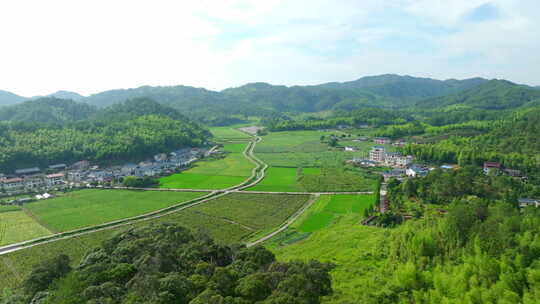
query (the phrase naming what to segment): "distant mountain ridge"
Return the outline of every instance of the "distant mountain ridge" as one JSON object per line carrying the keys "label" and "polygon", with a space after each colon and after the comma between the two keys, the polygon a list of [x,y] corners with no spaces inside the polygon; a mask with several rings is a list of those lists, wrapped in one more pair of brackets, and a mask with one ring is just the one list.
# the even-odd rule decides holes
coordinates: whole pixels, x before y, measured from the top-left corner
{"label": "distant mountain ridge", "polygon": [[26,100],[26,98],[15,94],[10,92],[0,90],[0,106],[11,105],[19,103],[25,100]]}
{"label": "distant mountain ridge", "polygon": [[510,109],[530,105],[537,105],[540,101],[540,91],[531,87],[517,84],[504,80],[497,80],[495,79],[454,94],[423,100],[416,103],[416,107],[428,108],[443,107],[453,105],[463,105],[475,108],[489,110],[497,110]]}
{"label": "distant mountain ridge", "polygon": [[[191,117],[206,122],[218,120],[226,116],[232,117],[236,115],[249,116],[270,115],[283,112],[297,113],[336,110],[349,111],[365,107],[405,108],[411,106],[441,106],[461,103],[458,98],[466,98],[470,104],[472,99],[481,99],[481,96],[467,98],[466,94],[491,94],[490,100],[498,99],[497,103],[507,104],[512,102],[504,99],[520,97],[520,92],[528,96],[534,96],[530,92],[538,92],[537,88],[507,83],[517,86],[513,93],[496,97],[486,88],[493,86],[498,86],[497,82],[481,78],[439,80],[403,75],[385,74],[383,75],[363,77],[353,81],[324,83],[319,85],[295,86],[273,85],[261,82],[251,83],[238,87],[215,91],[187,86],[144,86],[136,88],[105,91],[85,97],[73,92],[60,91],[50,95],[54,97],[78,101],[102,108],[136,98],[149,98]],[[8,105],[27,100],[23,97],[10,95],[4,91],[5,101],[0,94],[0,105]],[[477,93],[466,93],[482,86],[486,86]],[[500,87],[494,90],[506,90]],[[481,101],[475,100],[476,105]]]}

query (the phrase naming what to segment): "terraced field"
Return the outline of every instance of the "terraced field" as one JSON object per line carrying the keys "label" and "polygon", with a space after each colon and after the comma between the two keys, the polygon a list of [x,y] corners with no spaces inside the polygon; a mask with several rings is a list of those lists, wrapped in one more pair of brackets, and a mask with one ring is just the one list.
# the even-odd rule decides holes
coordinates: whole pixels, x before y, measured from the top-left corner
{"label": "terraced field", "polygon": [[160,188],[190,189],[223,189],[240,184],[250,176],[255,165],[248,160],[242,153],[248,145],[247,143],[241,143],[239,144],[225,144],[224,149],[227,153],[225,158],[219,159],[202,160],[198,162],[191,168],[181,173],[171,175],[160,179]]}

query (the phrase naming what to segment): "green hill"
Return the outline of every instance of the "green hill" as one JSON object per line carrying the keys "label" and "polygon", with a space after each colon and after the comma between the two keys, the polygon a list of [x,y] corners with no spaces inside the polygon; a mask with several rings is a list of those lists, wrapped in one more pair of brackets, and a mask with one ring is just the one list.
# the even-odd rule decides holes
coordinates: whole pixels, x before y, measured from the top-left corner
{"label": "green hill", "polygon": [[53,97],[40,98],[40,99],[25,101],[15,105],[4,107],[0,109],[0,120],[34,123],[59,124],[87,119],[88,117],[96,112],[96,108],[88,104],[75,102],[71,100],[60,99]]}
{"label": "green hill", "polygon": [[504,80],[491,80],[480,85],[458,93],[424,100],[417,102],[416,106],[420,108],[439,108],[454,105],[464,105],[476,108],[488,110],[499,110],[510,109],[525,106],[529,103],[540,100],[540,91],[534,89],[528,86],[520,85]]}
{"label": "green hill", "polygon": [[19,96],[10,92],[0,90],[0,106],[3,106],[17,104],[27,99],[24,97]]}

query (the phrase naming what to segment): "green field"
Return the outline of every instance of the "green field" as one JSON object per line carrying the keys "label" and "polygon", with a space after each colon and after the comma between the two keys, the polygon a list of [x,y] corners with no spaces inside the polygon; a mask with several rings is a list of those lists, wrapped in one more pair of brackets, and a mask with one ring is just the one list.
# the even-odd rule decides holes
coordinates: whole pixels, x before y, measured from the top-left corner
{"label": "green field", "polygon": [[310,199],[308,195],[267,194],[266,194],[234,193],[208,202],[195,207],[190,210],[202,213],[213,217],[231,220],[240,224],[245,227],[250,227],[253,231],[264,230],[270,228],[277,227],[298,210],[302,206]]}
{"label": "green field", "polygon": [[16,243],[30,239],[42,237],[52,233],[34,220],[34,219],[19,208],[15,207],[5,207],[0,208],[0,246]]}
{"label": "green field", "polygon": [[0,256],[0,286],[11,287],[16,287],[37,263],[61,253],[68,255],[71,259],[73,267],[77,265],[85,252],[116,233],[134,226],[140,226],[165,222],[174,223],[207,233],[221,243],[236,243],[246,240],[254,235],[275,229],[309,200],[309,195],[255,194],[233,193],[208,202],[155,219],[121,227],[88,234],[71,239],[62,240],[32,247],[19,251]]}
{"label": "green field", "polygon": [[[262,191],[281,192],[279,191],[288,192],[302,192],[306,190],[297,183],[297,177],[299,169],[295,168],[268,168],[266,171],[266,176],[261,182],[254,186],[249,188],[248,191]],[[320,170],[316,168],[307,168],[303,170],[307,173],[318,174],[316,173]]]}
{"label": "green field", "polygon": [[328,226],[336,216],[338,217],[344,214],[355,214],[360,217],[363,215],[364,209],[370,207],[374,200],[374,195],[323,195],[309,211],[304,215],[302,220],[298,222],[298,224],[293,227],[297,227],[300,232],[312,232],[317,231]]}
{"label": "green field", "polygon": [[[34,215],[39,222],[50,230],[58,232],[67,231],[104,223],[135,216],[161,209],[205,195],[206,193],[200,192],[139,191],[87,189],[68,193],[62,196],[47,200],[43,200],[25,205],[25,208]],[[33,237],[28,237],[25,239],[30,239]]]}
{"label": "green field", "polygon": [[266,176],[261,182],[254,186],[246,190],[251,191],[290,192],[345,192],[368,191],[374,190],[375,177],[365,174],[359,169],[327,168],[285,168],[275,167],[267,169]]}
{"label": "green field", "polygon": [[181,173],[171,175],[160,179],[160,188],[191,189],[222,189],[237,185],[242,183],[250,176],[255,165],[247,159],[246,159],[242,152],[247,148],[247,143],[239,144],[225,144],[224,149],[227,153],[225,157],[221,159],[217,159],[203,160],[195,163],[194,167],[187,170]]}
{"label": "green field", "polygon": [[328,150],[328,145],[320,142],[320,136],[327,136],[331,134],[342,134],[338,131],[333,132],[313,131],[287,131],[285,132],[273,132],[263,137],[263,140],[259,143],[255,149],[255,153],[272,153],[295,152],[322,152]]}
{"label": "green field", "polygon": [[314,259],[325,262],[331,262],[336,266],[332,273],[334,294],[325,298],[322,303],[357,303],[358,296],[366,287],[365,274],[377,267],[382,267],[381,248],[389,237],[389,230],[372,227],[363,226],[359,224],[363,216],[361,211],[373,202],[373,196],[356,196],[341,195],[337,196],[323,196],[296,222],[291,227],[268,242],[266,246],[273,251],[279,261],[299,260],[307,261]]}
{"label": "green field", "polygon": [[216,140],[248,140],[252,137],[247,134],[238,130],[232,128],[234,127],[211,127],[210,130]]}

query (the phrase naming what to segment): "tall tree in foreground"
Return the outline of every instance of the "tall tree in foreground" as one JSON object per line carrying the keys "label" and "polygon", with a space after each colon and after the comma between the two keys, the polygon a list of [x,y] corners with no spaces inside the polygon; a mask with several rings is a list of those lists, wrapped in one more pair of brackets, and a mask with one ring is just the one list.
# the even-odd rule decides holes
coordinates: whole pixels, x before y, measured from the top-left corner
{"label": "tall tree in foreground", "polygon": [[[209,236],[192,233],[187,229],[171,224],[130,229],[104,242],[102,246],[89,252],[74,270],[70,270],[64,257],[59,257],[50,263],[45,263],[32,272],[24,285],[24,298],[21,303],[52,303],[56,304],[79,303],[227,303],[233,304],[264,303],[284,303],[315,304],[320,303],[320,298],[332,292],[329,271],[332,265],[311,261],[307,263],[300,262],[278,263],[271,252],[261,247],[247,248],[240,246],[226,246],[215,243]],[[16,297],[12,297],[12,303],[17,303]]]}

